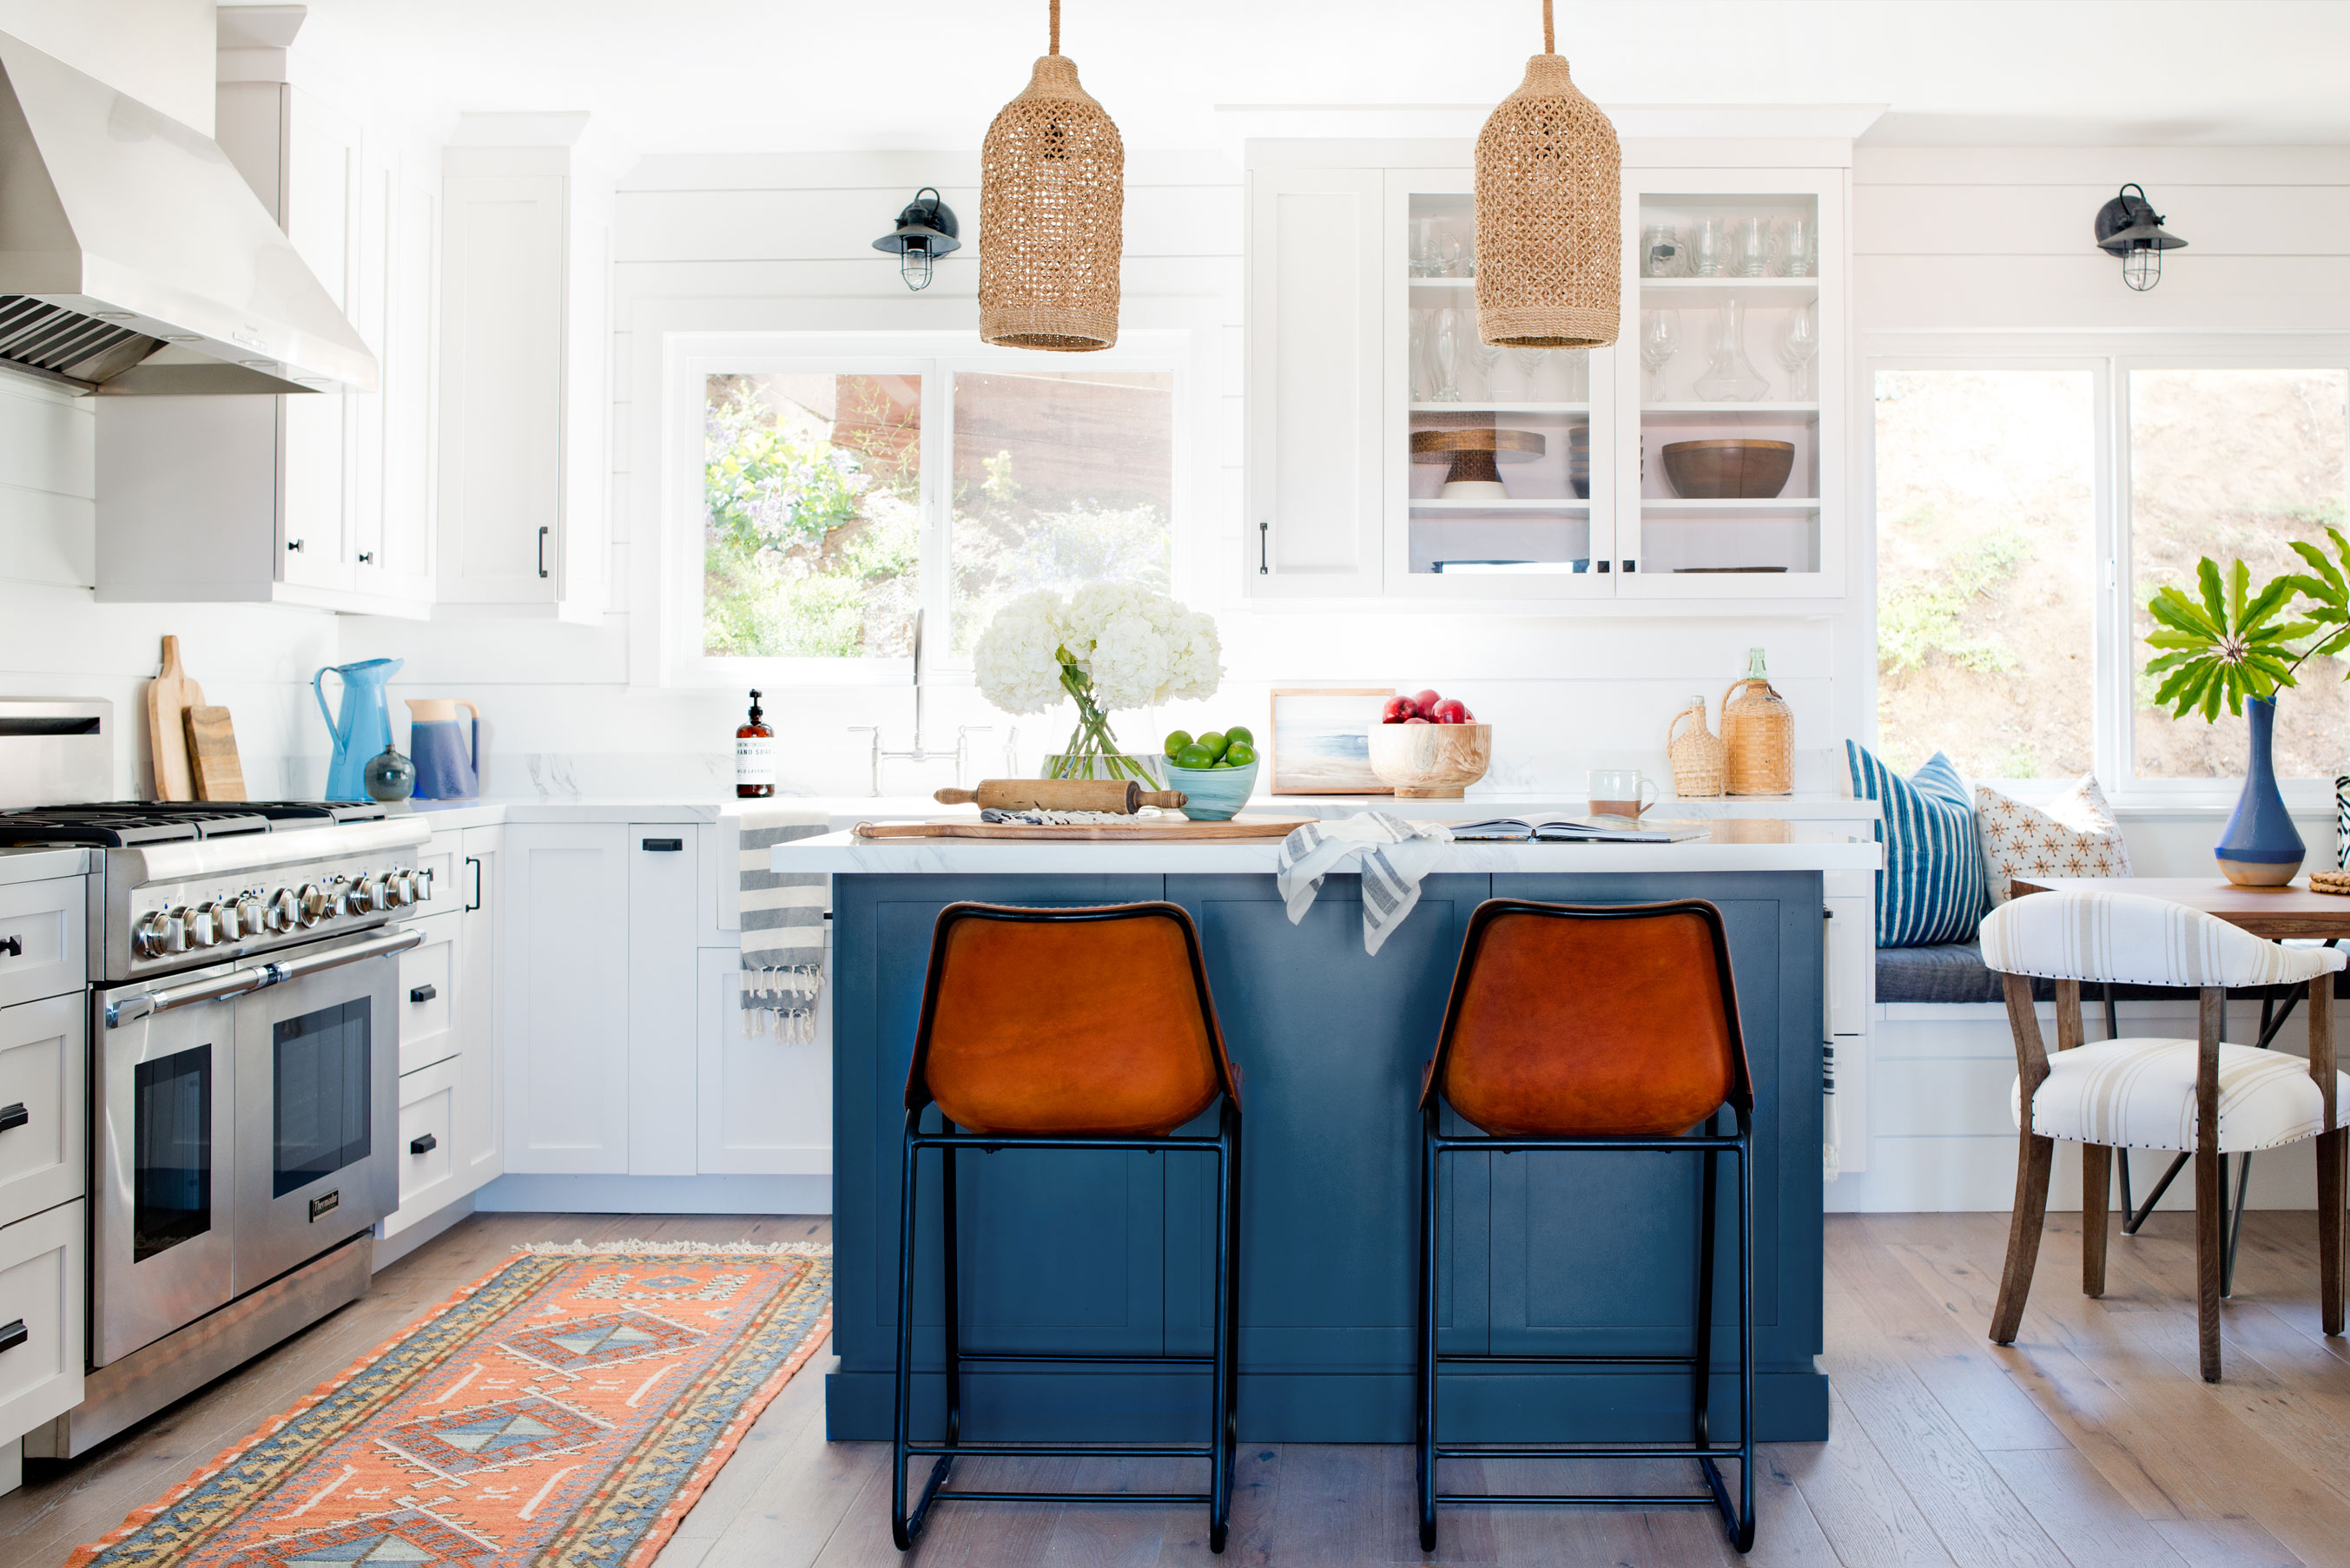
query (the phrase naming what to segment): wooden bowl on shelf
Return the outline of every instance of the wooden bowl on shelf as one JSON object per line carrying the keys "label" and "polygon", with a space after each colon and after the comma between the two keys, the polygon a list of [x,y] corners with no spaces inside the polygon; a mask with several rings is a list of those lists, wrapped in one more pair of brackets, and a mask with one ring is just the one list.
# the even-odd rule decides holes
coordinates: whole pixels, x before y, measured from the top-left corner
{"label": "wooden bowl on shelf", "polygon": [[1491,765],[1492,725],[1484,723],[1453,724],[1377,723],[1368,728],[1369,763],[1372,772],[1400,798],[1461,799],[1465,787],[1482,779]]}
{"label": "wooden bowl on shelf", "polygon": [[1666,443],[1660,450],[1668,481],[1678,497],[1713,500],[1774,498],[1781,493],[1792,472],[1795,449],[1791,442],[1752,439],[1714,439]]}

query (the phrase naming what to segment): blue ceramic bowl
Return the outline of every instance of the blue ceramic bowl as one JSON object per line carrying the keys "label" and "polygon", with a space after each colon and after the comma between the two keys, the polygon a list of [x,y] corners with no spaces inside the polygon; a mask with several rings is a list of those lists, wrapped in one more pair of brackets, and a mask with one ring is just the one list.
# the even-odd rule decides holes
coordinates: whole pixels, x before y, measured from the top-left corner
{"label": "blue ceramic bowl", "polygon": [[1242,767],[1198,769],[1180,767],[1170,762],[1163,763],[1168,788],[1181,791],[1189,797],[1182,810],[1187,818],[1197,821],[1221,821],[1230,819],[1246,805],[1253,787],[1260,763],[1253,762]]}

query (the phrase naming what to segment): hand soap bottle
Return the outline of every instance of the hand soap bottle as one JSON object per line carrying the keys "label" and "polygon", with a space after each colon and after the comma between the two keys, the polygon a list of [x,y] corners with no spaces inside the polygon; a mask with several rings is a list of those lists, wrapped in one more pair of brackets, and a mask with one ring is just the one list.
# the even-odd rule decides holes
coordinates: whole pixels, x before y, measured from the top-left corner
{"label": "hand soap bottle", "polygon": [[774,731],[764,722],[758,689],[750,691],[751,702],[746,722],[736,730],[735,745],[736,794],[739,798],[767,798],[775,794],[775,769]]}

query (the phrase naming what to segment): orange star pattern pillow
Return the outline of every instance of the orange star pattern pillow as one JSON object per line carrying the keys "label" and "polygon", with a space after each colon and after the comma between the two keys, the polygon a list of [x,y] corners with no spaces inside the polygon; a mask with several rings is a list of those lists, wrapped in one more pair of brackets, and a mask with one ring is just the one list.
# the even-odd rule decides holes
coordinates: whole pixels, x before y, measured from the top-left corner
{"label": "orange star pattern pillow", "polygon": [[2012,877],[2033,881],[2046,877],[2127,877],[2131,869],[2125,840],[2093,774],[2085,774],[2069,791],[2038,808],[1987,786],[1976,786],[1977,817],[1991,902],[1995,907],[2011,899]]}

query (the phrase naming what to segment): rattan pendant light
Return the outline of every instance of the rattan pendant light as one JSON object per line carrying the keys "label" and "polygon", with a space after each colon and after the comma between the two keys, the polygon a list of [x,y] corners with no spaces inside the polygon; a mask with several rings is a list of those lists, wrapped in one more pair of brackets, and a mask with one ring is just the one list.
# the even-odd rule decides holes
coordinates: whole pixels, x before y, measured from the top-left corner
{"label": "rattan pendant light", "polygon": [[1555,51],[1551,0],[1543,0],[1544,53],[1530,58],[1523,81],[1490,116],[1478,139],[1475,173],[1476,235],[1475,275],[1480,335],[1487,344],[1534,348],[1589,348],[1614,345],[1620,327],[1620,146],[1612,122],[1571,82],[1567,60]]}
{"label": "rattan pendant light", "polygon": [[1036,60],[1029,86],[997,114],[983,143],[979,291],[981,336],[987,344],[1054,351],[1089,351],[1110,348],[1117,340],[1122,242],[1123,147],[1119,132],[1101,106],[1080,88],[1075,63],[1058,52],[1060,0],[1050,0],[1050,52]]}

